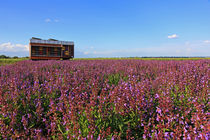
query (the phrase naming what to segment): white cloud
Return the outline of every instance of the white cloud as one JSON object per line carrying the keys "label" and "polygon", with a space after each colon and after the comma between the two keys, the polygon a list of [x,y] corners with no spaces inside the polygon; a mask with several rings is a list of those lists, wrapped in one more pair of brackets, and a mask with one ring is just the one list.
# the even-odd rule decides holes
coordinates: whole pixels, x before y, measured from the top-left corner
{"label": "white cloud", "polygon": [[25,51],[29,51],[29,49],[28,45],[18,44],[13,44],[10,42],[6,43],[4,43],[0,44],[0,52],[19,52],[22,51],[20,52]]}
{"label": "white cloud", "polygon": [[47,18],[46,20],[45,18],[45,22],[47,22],[47,23],[52,21],[50,20],[52,19]]}
{"label": "white cloud", "polygon": [[46,21],[44,22],[48,23],[52,22],[56,22],[56,23],[60,21],[57,19],[52,19],[48,18],[44,20]]}
{"label": "white cloud", "polygon": [[10,42],[6,43],[4,43],[0,44],[0,55],[15,56],[22,56],[20,57],[25,56],[29,56],[29,47],[28,45],[18,44],[13,44]]}
{"label": "white cloud", "polygon": [[180,37],[176,34],[172,34],[174,35],[169,35],[168,38],[170,39],[174,39]]}
{"label": "white cloud", "polygon": [[210,40],[205,40],[204,43],[209,44],[210,42]]}

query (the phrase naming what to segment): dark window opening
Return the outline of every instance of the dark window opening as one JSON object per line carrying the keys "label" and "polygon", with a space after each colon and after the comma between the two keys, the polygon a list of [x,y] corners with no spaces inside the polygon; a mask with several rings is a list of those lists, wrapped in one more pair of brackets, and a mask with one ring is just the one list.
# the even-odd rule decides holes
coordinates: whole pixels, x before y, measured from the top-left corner
{"label": "dark window opening", "polygon": [[49,55],[52,56],[56,56],[60,57],[61,55],[61,48],[51,47],[49,49]]}

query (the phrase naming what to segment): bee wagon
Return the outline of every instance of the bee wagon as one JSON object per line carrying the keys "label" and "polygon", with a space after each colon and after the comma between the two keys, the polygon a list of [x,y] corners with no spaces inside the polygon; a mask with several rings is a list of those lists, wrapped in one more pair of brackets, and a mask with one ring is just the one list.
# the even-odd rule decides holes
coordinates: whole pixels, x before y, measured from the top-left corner
{"label": "bee wagon", "polygon": [[53,39],[43,40],[39,38],[34,38],[33,36],[30,40],[29,47],[30,55],[30,59],[33,60],[62,60],[60,59],[65,60],[72,58],[74,58],[74,42],[70,41],[61,41]]}

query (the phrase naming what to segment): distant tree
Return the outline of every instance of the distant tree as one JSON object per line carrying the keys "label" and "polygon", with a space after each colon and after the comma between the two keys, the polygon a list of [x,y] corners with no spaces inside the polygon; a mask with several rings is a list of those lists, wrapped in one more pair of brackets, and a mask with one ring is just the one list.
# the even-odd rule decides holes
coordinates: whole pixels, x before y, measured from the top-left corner
{"label": "distant tree", "polygon": [[15,56],[12,58],[17,59],[18,59],[18,56]]}
{"label": "distant tree", "polygon": [[8,56],[4,55],[0,55],[0,58],[10,58]]}

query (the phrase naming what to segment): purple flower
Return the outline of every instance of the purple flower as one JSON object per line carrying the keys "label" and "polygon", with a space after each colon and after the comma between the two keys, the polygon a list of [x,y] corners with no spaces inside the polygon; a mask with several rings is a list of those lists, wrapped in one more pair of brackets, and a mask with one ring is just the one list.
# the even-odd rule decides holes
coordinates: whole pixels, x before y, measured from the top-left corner
{"label": "purple flower", "polygon": [[161,109],[157,107],[156,108],[156,113],[157,111],[160,115],[161,113]]}
{"label": "purple flower", "polygon": [[97,139],[98,140],[100,140],[100,133]]}
{"label": "purple flower", "polygon": [[159,96],[158,94],[155,94],[155,97],[156,99],[160,97]]}

